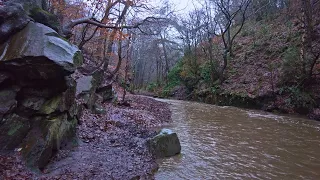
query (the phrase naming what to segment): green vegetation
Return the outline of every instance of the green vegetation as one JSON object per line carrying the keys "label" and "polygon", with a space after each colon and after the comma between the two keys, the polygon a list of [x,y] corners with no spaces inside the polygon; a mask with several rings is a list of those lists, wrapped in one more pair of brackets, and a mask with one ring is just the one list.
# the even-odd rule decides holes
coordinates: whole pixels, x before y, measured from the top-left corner
{"label": "green vegetation", "polygon": [[46,11],[39,7],[36,7],[30,10],[30,14],[29,16],[35,20],[35,21],[43,24],[50,27],[56,31],[59,31],[59,27],[61,26],[59,21],[56,15],[50,13]]}
{"label": "green vegetation", "polygon": [[295,46],[291,46],[283,53],[282,70],[283,74],[281,78],[283,84],[298,84],[303,79],[303,75],[301,70],[302,65],[299,56],[299,51],[297,47]]}
{"label": "green vegetation", "polygon": [[[177,86],[183,86],[188,90],[184,97],[189,99],[222,105],[230,105],[243,107],[258,108],[272,104],[273,108],[281,111],[290,113],[295,112],[306,114],[318,106],[315,99],[318,98],[316,89],[310,89],[310,80],[306,81],[308,78],[307,70],[312,66],[311,61],[303,61],[301,58],[301,34],[294,23],[294,19],[287,18],[287,22],[283,23],[283,16],[279,15],[275,15],[273,20],[267,18],[263,18],[258,21],[252,20],[247,22],[233,46],[234,56],[227,55],[228,64],[223,83],[219,84],[219,72],[222,62],[222,56],[219,52],[222,42],[211,46],[212,58],[208,55],[209,47],[201,47],[203,51],[195,57],[194,52],[185,53],[184,57],[171,70],[168,75],[168,81],[165,87],[161,89],[159,94],[163,96],[168,97],[172,95],[172,91]],[[150,84],[148,90],[155,92],[159,89],[159,85]]]}
{"label": "green vegetation", "polygon": [[180,75],[182,71],[183,66],[183,62],[181,61],[179,61],[172,69],[168,74],[168,81],[167,85],[165,89],[171,89],[176,86],[180,85],[181,81],[181,77]]}
{"label": "green vegetation", "polygon": [[316,103],[311,93],[307,91],[297,87],[282,87],[284,88],[280,88],[279,93],[280,95],[284,95],[286,96],[285,103],[286,107],[290,108],[291,109],[295,109],[301,112],[302,113],[304,113],[300,111],[308,111],[308,109],[311,109],[315,107]]}

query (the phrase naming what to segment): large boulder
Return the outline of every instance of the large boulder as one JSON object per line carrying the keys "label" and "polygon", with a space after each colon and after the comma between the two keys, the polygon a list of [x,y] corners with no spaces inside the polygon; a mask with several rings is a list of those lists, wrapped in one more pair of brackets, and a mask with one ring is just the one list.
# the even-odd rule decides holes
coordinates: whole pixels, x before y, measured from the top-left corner
{"label": "large boulder", "polygon": [[25,27],[29,22],[31,19],[25,12],[22,5],[17,3],[11,2],[7,2],[4,7],[0,5],[0,44],[4,42],[6,40],[13,34],[19,31]]}
{"label": "large boulder", "polygon": [[19,116],[20,115],[14,114],[8,114],[3,118],[3,122],[0,127],[0,150],[10,150],[16,148],[22,141],[28,133],[30,129],[31,123],[27,118]]}
{"label": "large boulder", "polygon": [[76,95],[78,96],[81,96],[82,95],[90,92],[91,88],[93,88],[93,83],[92,85],[93,80],[93,76],[83,76],[77,79]]}
{"label": "large boulder", "polygon": [[[14,71],[20,71],[20,76],[30,76],[27,78],[36,79],[49,79],[53,77],[67,75],[72,73],[75,69],[73,65],[73,61],[77,58],[79,49],[75,46],[66,41],[62,38],[52,29],[44,25],[39,23],[29,22],[27,26],[22,30],[11,37],[7,42],[0,45],[0,61],[2,61],[9,67],[13,66]],[[32,66],[32,68],[25,69],[23,68],[17,69],[16,66]],[[35,65],[37,68],[33,68]]]}
{"label": "large boulder", "polygon": [[10,36],[4,43],[0,43],[0,151],[11,151],[18,148],[21,152],[28,165],[35,168],[42,168],[46,165],[50,158],[60,147],[62,143],[74,135],[81,108],[75,101],[76,91],[76,82],[70,77],[75,69],[75,65],[81,57],[81,53],[77,47],[71,44],[58,35],[58,33],[49,27],[39,23],[29,22],[23,29]]}
{"label": "large boulder", "polygon": [[152,138],[148,141],[149,147],[152,153],[158,158],[169,157],[179,154],[181,151],[181,147],[180,142],[176,133],[169,129],[162,129],[159,134]]}
{"label": "large boulder", "polygon": [[2,118],[5,114],[10,113],[15,107],[16,109],[17,104],[16,97],[17,91],[14,89],[4,89],[0,90],[0,118]]}
{"label": "large boulder", "polygon": [[29,166],[33,167],[44,168],[49,161],[53,154],[60,149],[60,146],[74,136],[75,132],[75,128],[77,124],[77,119],[74,117],[70,118],[68,113],[60,113],[56,115],[52,114],[44,117],[38,116],[33,118],[33,124],[28,133],[26,137],[20,145],[21,150],[22,154],[26,161]]}
{"label": "large boulder", "polygon": [[50,27],[57,31],[61,29],[59,20],[56,16],[46,11],[47,7],[47,3],[46,0],[7,0],[1,5],[0,3],[0,43],[2,43],[10,37],[10,36],[24,28],[30,21],[33,21],[41,23]]}

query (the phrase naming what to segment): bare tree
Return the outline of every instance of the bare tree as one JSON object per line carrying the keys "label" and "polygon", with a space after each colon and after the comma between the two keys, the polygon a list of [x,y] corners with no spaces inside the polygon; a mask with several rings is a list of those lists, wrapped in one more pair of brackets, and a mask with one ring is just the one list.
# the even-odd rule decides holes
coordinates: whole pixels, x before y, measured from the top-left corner
{"label": "bare tree", "polygon": [[301,15],[299,19],[300,20],[302,35],[301,39],[302,45],[300,56],[300,57],[302,61],[302,66],[303,72],[305,75],[305,80],[308,81],[312,78],[313,72],[314,67],[320,57],[320,20],[319,15],[320,5],[320,1],[316,0],[304,0],[299,3],[295,4],[299,7],[301,7]]}
{"label": "bare tree", "polygon": [[[216,16],[215,20],[218,25],[220,33],[216,33],[217,37],[219,34],[222,38],[224,47],[223,58],[223,64],[220,70],[220,83],[222,84],[224,80],[224,72],[228,64],[228,58],[229,56],[233,57],[233,44],[235,39],[242,29],[246,19],[246,12],[250,3],[251,3],[251,0],[240,0],[240,2],[232,0],[214,0],[214,5],[216,6],[218,14]],[[239,16],[240,16],[240,23],[239,28],[235,29],[235,33],[231,33],[231,28],[237,28],[233,25],[235,24],[234,19]]]}

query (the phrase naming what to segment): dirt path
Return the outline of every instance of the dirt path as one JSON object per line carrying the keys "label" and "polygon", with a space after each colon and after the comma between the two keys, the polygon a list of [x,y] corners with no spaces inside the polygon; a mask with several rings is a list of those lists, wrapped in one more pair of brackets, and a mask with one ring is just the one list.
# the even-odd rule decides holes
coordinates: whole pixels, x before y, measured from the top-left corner
{"label": "dirt path", "polygon": [[[21,169],[15,168],[10,169],[9,165],[16,166],[17,162],[1,161],[0,155],[0,166],[4,168],[1,173],[4,179],[12,177],[20,177],[24,179],[27,177],[34,179],[140,179],[153,179],[153,174],[158,168],[154,158],[148,150],[146,143],[148,138],[153,136],[157,133],[151,129],[170,122],[171,113],[167,104],[147,97],[128,95],[130,106],[115,106],[109,103],[103,105],[108,114],[98,115],[92,114],[85,110],[84,114],[80,121],[77,132],[78,140],[71,143],[59,152],[52,160],[40,176],[25,171],[22,164]],[[13,159],[20,160],[12,155]]]}

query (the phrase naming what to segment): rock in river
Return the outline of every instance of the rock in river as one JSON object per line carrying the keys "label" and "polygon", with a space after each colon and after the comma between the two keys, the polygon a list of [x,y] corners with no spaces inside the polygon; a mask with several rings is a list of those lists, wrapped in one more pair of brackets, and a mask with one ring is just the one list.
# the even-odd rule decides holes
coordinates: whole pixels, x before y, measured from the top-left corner
{"label": "rock in river", "polygon": [[150,150],[154,153],[157,158],[170,157],[180,153],[181,151],[181,147],[180,142],[176,133],[169,129],[162,129],[159,133],[159,134],[149,140],[149,144]]}

